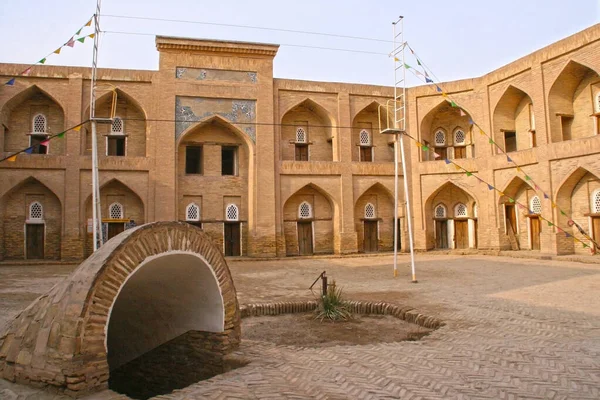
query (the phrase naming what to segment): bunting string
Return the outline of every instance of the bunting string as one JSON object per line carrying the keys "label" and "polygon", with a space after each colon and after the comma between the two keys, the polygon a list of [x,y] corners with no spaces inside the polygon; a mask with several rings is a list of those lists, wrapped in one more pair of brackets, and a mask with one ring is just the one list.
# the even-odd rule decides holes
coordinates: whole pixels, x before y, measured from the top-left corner
{"label": "bunting string", "polygon": [[[93,18],[92,16],[88,21],[77,30],[74,35],[71,36],[69,40],[59,47],[34,63],[30,65],[24,70],[17,75],[20,76],[29,76],[31,72],[32,67],[39,65],[46,64],[47,58],[54,54],[60,54],[62,49],[67,46],[73,48],[76,41],[84,44],[85,38],[94,38],[95,33],[93,33],[76,38],[76,36],[80,36],[82,30],[87,27],[91,26]],[[5,86],[14,86],[17,77],[13,77],[4,83]]]}
{"label": "bunting string", "polygon": [[17,160],[17,156],[24,153],[27,154],[32,154],[36,146],[48,146],[50,140],[57,138],[64,138],[66,132],[73,130],[79,132],[82,126],[90,120],[85,121],[80,123],[63,131],[53,135],[48,136],[47,138],[38,144],[25,148],[1,159],[0,158],[0,162],[6,161],[13,162]]}
{"label": "bunting string", "polygon": [[[425,70],[426,66],[407,42],[407,46],[417,61],[417,63],[424,71],[423,73],[408,64],[404,63],[404,67],[426,84],[433,84],[435,91],[443,96],[453,108],[457,108],[462,116],[469,115],[469,124],[475,127],[481,135],[488,138],[488,143],[495,146],[499,153],[505,155],[507,162],[515,167],[517,172],[521,173],[530,186],[547,200],[550,200],[553,209],[556,209],[563,216],[567,217],[569,226],[575,226],[581,235],[598,249],[600,250],[600,245],[578,224],[573,219],[572,215],[569,215],[555,202],[551,198],[529,174],[524,171],[523,167],[516,162],[499,144],[494,141],[493,137],[484,130],[477,122],[472,119],[471,115],[466,109],[461,106],[443,89],[439,83],[434,83]],[[489,190],[495,190],[504,195],[501,191],[451,160],[445,158],[446,164],[454,164],[457,170],[463,170],[467,176],[475,176],[479,181],[488,185]],[[551,221],[539,215],[539,218],[547,222],[549,227],[554,227],[561,232],[565,233],[565,237],[573,239],[583,244],[584,249],[591,246],[575,237],[556,225]],[[430,151],[429,147],[421,144],[415,139],[411,137],[424,151]],[[517,203],[520,208],[527,209],[530,214],[534,214],[528,207]],[[434,159],[440,158],[440,155],[434,152]],[[514,203],[514,199],[509,197],[509,202]],[[429,70],[432,75],[439,81],[433,72]]]}

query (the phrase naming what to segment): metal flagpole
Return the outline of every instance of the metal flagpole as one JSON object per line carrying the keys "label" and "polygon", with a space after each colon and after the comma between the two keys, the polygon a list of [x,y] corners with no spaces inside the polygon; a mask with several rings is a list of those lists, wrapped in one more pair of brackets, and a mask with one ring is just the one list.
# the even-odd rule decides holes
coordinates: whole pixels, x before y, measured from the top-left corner
{"label": "metal flagpole", "polygon": [[102,234],[100,198],[98,167],[97,136],[97,123],[95,117],[96,89],[97,62],[98,56],[99,32],[100,34],[99,21],[101,0],[97,0],[97,7],[94,16],[94,25],[95,29],[93,55],[90,97],[90,115],[92,139],[92,175],[93,231],[93,248],[95,252],[101,246],[103,241]]}
{"label": "metal flagpole", "polygon": [[[403,34],[403,16],[400,16],[398,20],[393,23],[393,50],[392,54],[394,59],[394,119],[395,123],[394,130],[395,135],[394,148],[395,174],[395,214],[394,218],[395,222],[394,233],[394,276],[397,276],[397,251],[398,229],[398,141],[400,144],[401,158],[403,173],[403,178],[406,206],[406,214],[411,260],[412,283],[417,283],[415,268],[413,237],[410,198],[408,188],[408,178],[406,168],[406,161],[403,141],[403,137],[406,132],[406,83],[405,79],[406,75],[405,60],[404,56],[405,52],[405,45]],[[398,78],[398,69],[402,69],[402,76],[400,80]],[[398,93],[398,85],[402,83],[401,94]],[[399,23],[400,32],[396,34],[396,28]],[[400,38],[400,46],[397,45],[398,35]],[[398,115],[399,110],[402,115]]]}

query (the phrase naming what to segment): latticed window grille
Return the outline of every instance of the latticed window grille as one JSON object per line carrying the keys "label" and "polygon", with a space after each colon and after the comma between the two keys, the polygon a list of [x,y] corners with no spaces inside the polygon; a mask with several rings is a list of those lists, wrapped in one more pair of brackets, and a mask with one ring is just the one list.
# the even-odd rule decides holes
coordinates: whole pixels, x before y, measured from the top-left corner
{"label": "latticed window grille", "polygon": [[32,220],[42,220],[43,218],[43,208],[40,202],[35,201],[37,202],[32,202],[29,207],[29,219]]}
{"label": "latticed window grille", "polygon": [[446,208],[445,206],[440,204],[440,205],[437,206],[435,210],[435,218],[446,218]]}
{"label": "latticed window grille", "polygon": [[227,206],[226,211],[226,220],[229,221],[238,221],[239,217],[239,210],[237,206],[233,204],[231,204]]}
{"label": "latticed window grille", "polygon": [[200,219],[200,209],[198,205],[194,203],[191,203],[187,206],[186,211],[186,220],[189,221],[199,221]]}
{"label": "latticed window grille", "polygon": [[124,212],[123,211],[123,206],[119,203],[112,203],[109,207],[109,218],[112,219],[123,219]]}
{"label": "latticed window grille", "polygon": [[593,211],[595,213],[600,213],[600,190],[596,190],[592,197],[592,201]]}
{"label": "latticed window grille", "polygon": [[360,145],[363,146],[370,146],[371,144],[371,137],[369,132],[365,130],[362,130],[360,133]]}
{"label": "latticed window grille", "polygon": [[300,204],[298,214],[299,212],[299,218],[303,219],[312,217],[312,210],[311,205],[307,202],[305,201]]}
{"label": "latticed window grille", "polygon": [[298,127],[296,130],[296,142],[301,143],[305,143],[307,142],[307,138],[306,131],[303,127]]}
{"label": "latticed window grille", "polygon": [[111,133],[114,134],[123,134],[124,130],[124,121],[119,117],[115,117],[112,122],[111,129]]}
{"label": "latticed window grille", "polygon": [[38,133],[45,134],[47,130],[47,120],[44,114],[38,114],[34,117],[33,122],[33,133]]}
{"label": "latticed window grille", "polygon": [[465,204],[460,203],[456,205],[455,210],[455,217],[466,217],[468,216],[467,212],[467,208]]}
{"label": "latticed window grille", "polygon": [[376,217],[375,212],[375,208],[373,204],[369,203],[368,202],[365,206],[365,218],[370,219],[371,219]]}
{"label": "latticed window grille", "polygon": [[446,136],[444,132],[440,130],[438,130],[435,134],[434,140],[435,144],[435,146],[445,146],[446,144]]}
{"label": "latticed window grille", "polygon": [[538,196],[534,196],[530,201],[530,209],[533,213],[537,214],[541,214],[542,210],[542,205],[539,197]]}
{"label": "latticed window grille", "polygon": [[457,130],[455,133],[455,144],[456,144],[460,145],[465,144],[465,138],[466,140],[465,134],[463,130]]}

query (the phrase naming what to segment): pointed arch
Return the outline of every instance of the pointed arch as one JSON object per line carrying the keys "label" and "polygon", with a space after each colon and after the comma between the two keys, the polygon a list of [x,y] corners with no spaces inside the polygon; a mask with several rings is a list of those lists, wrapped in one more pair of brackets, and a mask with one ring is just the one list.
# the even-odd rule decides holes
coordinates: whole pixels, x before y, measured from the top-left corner
{"label": "pointed arch", "polygon": [[[118,87],[114,89],[117,94],[117,102],[119,98],[124,98],[128,103],[133,105],[136,108],[143,114],[144,120],[147,120],[147,113],[145,109],[141,103],[132,95],[125,90]],[[96,105],[101,104],[107,100],[112,99],[113,95],[113,90],[112,90],[108,90],[97,97],[96,101]],[[85,110],[84,114],[82,116],[82,120],[87,120],[89,116],[90,110],[90,105],[88,100]],[[109,115],[96,115],[99,117],[109,117]]]}
{"label": "pointed arch", "polygon": [[[53,189],[51,184],[44,179],[44,178],[39,176],[35,177],[31,175],[22,179],[18,182],[12,186],[6,185],[6,189],[4,192],[0,191],[0,199],[4,198],[12,192],[18,190],[25,185],[31,183],[35,183],[40,185],[51,192],[61,204],[62,208],[62,197],[57,193],[61,193]],[[55,188],[60,190],[60,187]]]}
{"label": "pointed arch", "polygon": [[367,192],[380,190],[384,192],[386,194],[389,199],[393,201],[394,197],[394,195],[392,191],[381,183],[382,182],[376,182],[363,191],[357,196],[357,200],[361,197]]}
{"label": "pointed arch", "polygon": [[[144,196],[140,194],[137,190],[133,188],[118,178],[113,177],[105,180],[104,182],[100,184],[100,191],[102,194],[102,190],[108,187],[115,185],[121,186],[131,192],[142,204],[145,208]],[[84,205],[91,201],[92,197],[91,188],[86,195]]]}
{"label": "pointed arch", "polygon": [[58,99],[42,88],[36,84],[33,84],[17,93],[7,100],[2,107],[0,111],[0,118],[4,120],[8,120],[8,114],[18,107],[21,103],[25,101],[33,95],[40,94],[49,99],[59,107],[63,116],[65,108],[62,103]]}
{"label": "pointed arch", "polygon": [[300,192],[305,189],[312,189],[318,192],[325,197],[332,208],[338,206],[335,200],[331,194],[317,184],[310,182],[297,189],[290,195],[286,199],[283,203],[284,205],[294,196]]}
{"label": "pointed arch", "polygon": [[[493,114],[493,134],[495,142],[500,144],[504,144],[505,151],[516,151],[532,147],[535,143],[535,139],[530,137],[535,128],[533,121],[533,102],[530,96],[524,91],[510,84],[504,91],[495,106]],[[514,140],[512,137],[514,132]]]}
{"label": "pointed arch", "polygon": [[553,82],[548,93],[551,142],[556,142],[594,135],[593,121],[589,115],[594,113],[594,106],[593,101],[585,89],[600,76],[597,71],[581,62],[570,59],[564,66]]}
{"label": "pointed arch", "polygon": [[[465,200],[465,204],[479,203],[476,197],[467,189],[460,183],[451,181],[447,181],[441,185],[430,194],[429,195],[425,203],[426,209],[431,208],[434,201],[439,194],[444,191],[455,190],[464,193],[465,197],[470,198],[470,202]],[[458,199],[451,199],[452,207],[460,200]]]}
{"label": "pointed arch", "polygon": [[[356,126],[355,122],[357,117],[362,113],[371,113],[379,116],[381,112],[381,120],[382,124],[386,122],[388,113],[385,105],[376,100],[374,100],[369,103],[360,109],[356,111],[352,117],[353,122],[352,126]],[[376,130],[379,128],[374,126],[373,128]],[[385,127],[381,128],[385,130]]]}
{"label": "pointed arch", "polygon": [[508,201],[508,197],[515,198],[521,190],[533,190],[532,186],[530,185],[524,180],[519,176],[513,176],[504,187],[502,191],[504,194],[504,196],[499,196],[499,204],[505,203]]}
{"label": "pointed arch", "polygon": [[[455,144],[462,149],[456,149],[459,158],[465,158],[472,157],[472,152],[470,148],[472,144],[470,122],[473,119],[469,113],[457,107],[453,107],[448,101],[444,99],[428,111],[423,118],[419,126],[420,131],[419,133],[421,141],[429,145],[430,150],[422,154],[422,161],[435,160],[433,153],[434,147],[438,147],[435,151],[440,154],[442,159],[452,155],[452,148]],[[455,132],[459,129],[463,131],[464,141],[460,143],[455,143]],[[440,141],[441,135],[437,132],[443,132],[445,140],[444,142]],[[447,147],[450,153],[446,153],[445,147]]]}
{"label": "pointed arch", "polygon": [[321,119],[325,119],[327,123],[331,126],[335,126],[335,119],[331,112],[330,112],[323,106],[316,101],[309,97],[305,97],[304,99],[298,102],[284,110],[281,114],[281,121],[290,112],[298,108],[303,107],[307,108],[310,111],[318,115]]}
{"label": "pointed arch", "polygon": [[253,152],[254,144],[248,135],[230,121],[219,115],[212,115],[195,123],[182,132],[182,134],[177,138],[176,143],[177,148],[183,141],[184,143],[186,137],[195,132],[211,124],[216,125],[229,131],[242,140],[249,151]]}

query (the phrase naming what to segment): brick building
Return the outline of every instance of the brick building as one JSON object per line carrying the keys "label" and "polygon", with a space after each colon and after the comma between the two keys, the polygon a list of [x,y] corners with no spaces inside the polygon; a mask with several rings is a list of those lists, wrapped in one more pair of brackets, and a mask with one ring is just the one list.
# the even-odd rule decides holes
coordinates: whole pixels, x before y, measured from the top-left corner
{"label": "brick building", "polygon": [[[113,122],[99,125],[98,139],[103,230],[108,239],[134,224],[163,220],[182,220],[198,225],[230,255],[271,256],[393,250],[393,138],[379,134],[382,107],[392,97],[392,87],[273,79],[273,62],[278,46],[265,44],[156,37],[160,61],[158,71],[99,70],[99,96],[96,115],[108,117],[116,103]],[[425,152],[406,142],[408,181],[412,200],[416,248],[532,249],[551,254],[590,253],[542,220],[540,215],[570,232],[570,218],[600,241],[600,25],[596,25],[479,78],[445,83],[444,90],[468,112],[463,115],[429,85],[407,90],[408,132],[431,149]],[[29,77],[19,77],[14,85],[0,88],[0,154],[6,156],[34,144],[34,154],[20,154],[15,162],[0,162],[0,259],[81,259],[91,253],[91,139],[89,123],[44,147],[36,145],[48,137],[89,119],[89,68],[36,66]],[[544,198],[469,121],[477,121],[550,196]],[[504,196],[444,163],[446,156],[501,190]],[[408,248],[404,201],[399,204],[400,249]],[[0,63],[0,75],[9,78],[27,66]],[[518,203],[528,204],[533,214],[514,206]]]}

